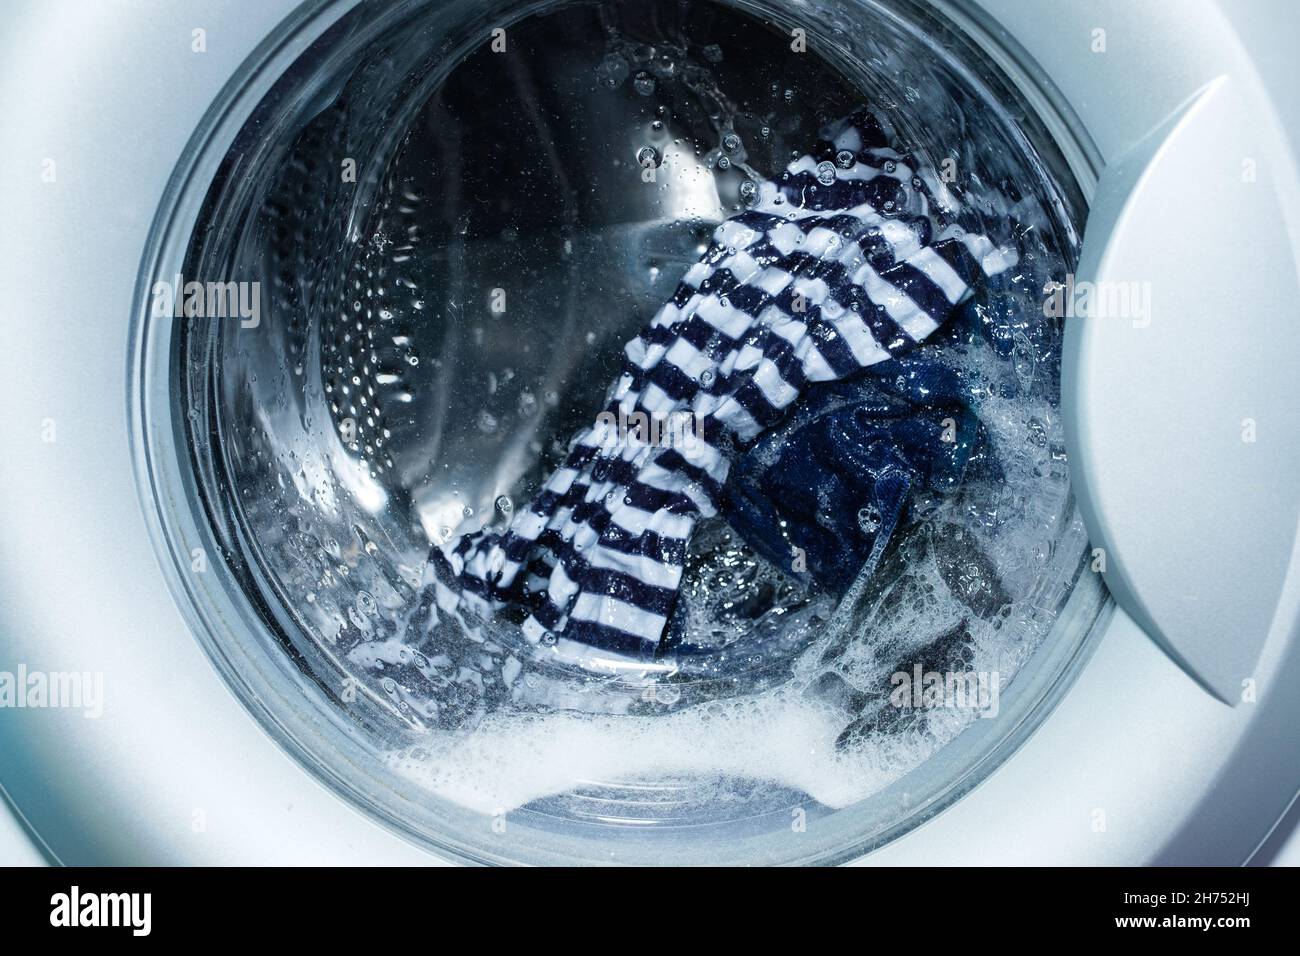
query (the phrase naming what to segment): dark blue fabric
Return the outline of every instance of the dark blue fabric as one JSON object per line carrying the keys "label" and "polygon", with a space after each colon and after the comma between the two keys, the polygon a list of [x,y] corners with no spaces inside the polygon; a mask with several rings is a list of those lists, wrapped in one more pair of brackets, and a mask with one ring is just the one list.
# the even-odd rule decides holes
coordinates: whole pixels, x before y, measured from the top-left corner
{"label": "dark blue fabric", "polygon": [[873,569],[893,533],[908,516],[909,506],[918,492],[946,493],[958,487],[973,461],[983,472],[997,472],[996,462],[985,454],[985,432],[972,410],[968,385],[962,373],[947,363],[956,338],[970,333],[960,327],[943,342],[919,348],[908,356],[882,363],[851,379],[810,388],[803,404],[784,426],[766,434],[738,459],[727,487],[722,514],[756,551],[785,570],[801,571],[795,548],[801,549],[807,578],[836,592],[843,592],[861,572]]}

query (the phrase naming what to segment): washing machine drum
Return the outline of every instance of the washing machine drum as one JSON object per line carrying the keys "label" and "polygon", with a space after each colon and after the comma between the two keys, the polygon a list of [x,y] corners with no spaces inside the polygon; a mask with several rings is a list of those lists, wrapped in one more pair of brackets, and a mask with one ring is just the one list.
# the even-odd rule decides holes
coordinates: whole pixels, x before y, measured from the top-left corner
{"label": "washing machine drum", "polygon": [[147,397],[146,429],[167,540],[178,562],[207,566],[187,587],[201,637],[234,690],[305,765],[390,825],[447,857],[496,861],[823,861],[846,858],[907,830],[965,790],[1014,748],[1052,701],[1104,603],[1072,492],[1060,410],[1062,326],[1043,296],[1074,273],[1086,207],[1060,138],[975,46],[943,21],[905,3],[788,16],[779,5],[576,3],[504,14],[486,26],[471,4],[380,4],[344,17],[303,51],[270,89],[233,90],[243,127],[176,204],[199,213],[159,258],[177,265],[155,288],[147,337],[167,371]]}

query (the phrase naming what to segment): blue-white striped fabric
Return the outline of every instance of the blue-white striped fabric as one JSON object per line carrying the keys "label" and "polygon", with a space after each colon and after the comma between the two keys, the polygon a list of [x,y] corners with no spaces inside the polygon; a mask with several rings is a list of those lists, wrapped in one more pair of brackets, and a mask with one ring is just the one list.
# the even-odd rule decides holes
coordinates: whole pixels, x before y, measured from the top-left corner
{"label": "blue-white striped fabric", "polygon": [[[566,459],[504,532],[481,531],[434,548],[429,564],[437,607],[469,626],[510,604],[525,610],[524,636],[574,654],[596,647],[604,654],[641,660],[654,654],[672,612],[696,520],[716,514],[733,452],[779,422],[809,384],[845,378],[910,349],[942,324],[983,276],[998,274],[1016,263],[1016,254],[956,224],[963,205],[935,172],[893,148],[883,122],[864,109],[824,131],[815,150],[790,164],[779,182],[761,182],[749,209],[718,225],[707,253],[685,275],[672,299],[625,349],[624,368],[597,423],[574,436]],[[638,412],[659,423],[685,413],[701,432],[664,430],[679,440],[665,441],[635,428]]]}

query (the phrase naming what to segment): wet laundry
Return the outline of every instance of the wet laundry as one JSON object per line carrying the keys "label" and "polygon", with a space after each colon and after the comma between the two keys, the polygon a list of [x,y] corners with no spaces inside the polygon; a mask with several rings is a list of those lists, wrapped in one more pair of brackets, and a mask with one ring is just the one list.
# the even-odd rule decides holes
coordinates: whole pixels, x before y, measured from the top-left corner
{"label": "wet laundry", "polygon": [[[696,522],[721,513],[758,551],[785,568],[802,552],[809,576],[824,586],[841,590],[880,553],[917,489],[943,490],[959,482],[981,432],[949,370],[912,353],[954,315],[980,284],[1015,265],[1017,254],[960,225],[966,205],[932,169],[895,147],[887,122],[862,109],[825,130],[814,150],[791,163],[778,181],[759,183],[752,206],[717,226],[710,246],[655,318],[626,347],[623,368],[596,423],[573,436],[567,457],[504,531],[483,530],[434,547],[428,569],[437,609],[470,627],[507,607],[519,609],[528,640],[569,650],[594,647],[613,654],[648,659],[663,647]],[[651,440],[639,423],[686,414],[697,424],[676,440]]]}

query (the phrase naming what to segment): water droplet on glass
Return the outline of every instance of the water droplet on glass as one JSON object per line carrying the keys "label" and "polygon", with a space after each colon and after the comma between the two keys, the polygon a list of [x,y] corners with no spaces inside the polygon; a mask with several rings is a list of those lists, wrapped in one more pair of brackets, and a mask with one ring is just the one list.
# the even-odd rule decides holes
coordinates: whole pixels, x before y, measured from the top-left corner
{"label": "water droplet on glass", "polygon": [[660,166],[662,162],[662,158],[659,152],[655,147],[647,145],[642,147],[638,152],[636,156],[638,165],[644,168],[654,167],[656,168]]}
{"label": "water droplet on glass", "polygon": [[838,152],[836,156],[836,162],[840,168],[845,169],[851,168],[855,162],[854,154],[849,150],[845,149]]}
{"label": "water droplet on glass", "polygon": [[879,531],[881,524],[881,516],[879,511],[874,505],[869,505],[859,510],[857,517],[859,526],[862,531],[867,534],[874,534]]}
{"label": "water droplet on glass", "polygon": [[817,165],[817,180],[824,185],[832,185],[836,180],[836,169],[834,163],[827,161],[823,161]]}
{"label": "water droplet on glass", "polygon": [[655,80],[647,71],[640,71],[636,76],[634,80],[634,87],[637,92],[644,96],[649,96],[653,94],[655,90]]}
{"label": "water droplet on glass", "polygon": [[596,70],[598,78],[603,85],[611,89],[616,88],[628,75],[630,69],[626,59],[617,53],[610,53],[601,63]]}
{"label": "water droplet on glass", "polygon": [[499,495],[495,501],[495,508],[504,515],[509,515],[513,509],[513,503],[509,496],[505,495]]}
{"label": "water droplet on glass", "polygon": [[680,700],[681,694],[678,688],[669,684],[656,684],[654,687],[653,700],[666,706],[672,706]]}
{"label": "water droplet on glass", "polygon": [[741,139],[737,133],[729,132],[722,138],[722,146],[729,151],[736,151],[741,145]]}

